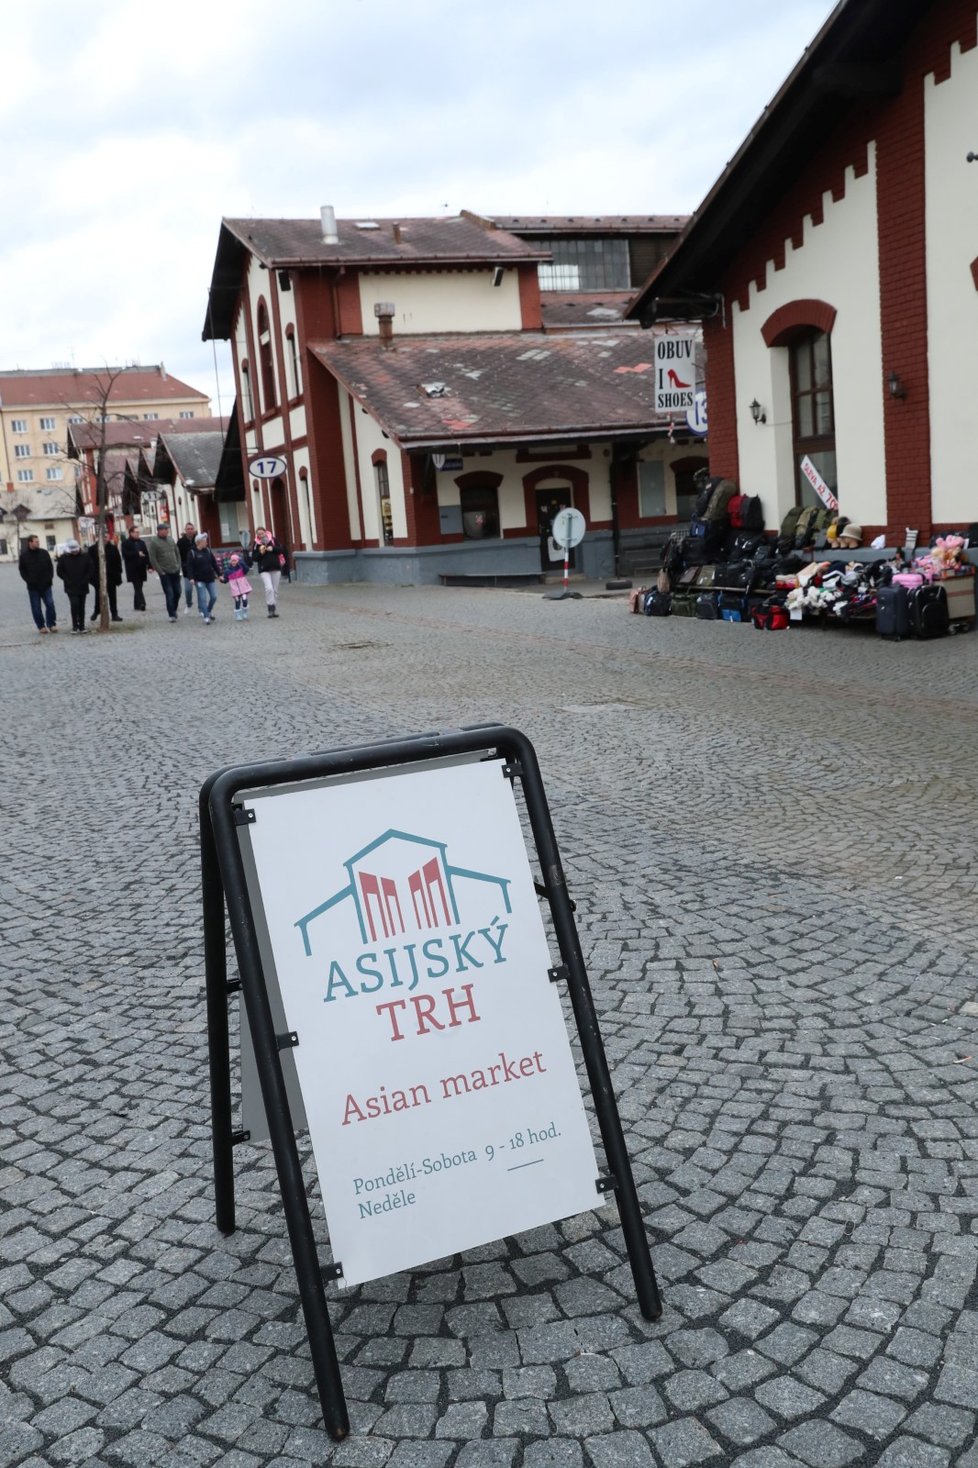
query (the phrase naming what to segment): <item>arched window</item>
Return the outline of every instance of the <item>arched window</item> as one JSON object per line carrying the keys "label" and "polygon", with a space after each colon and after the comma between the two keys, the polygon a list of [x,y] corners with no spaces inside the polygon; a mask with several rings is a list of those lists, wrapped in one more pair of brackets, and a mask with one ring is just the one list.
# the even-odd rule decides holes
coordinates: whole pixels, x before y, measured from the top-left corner
{"label": "arched window", "polygon": [[277,398],[273,362],[272,344],[267,310],[264,301],[258,303],[257,322],[263,408],[267,414],[277,406]]}
{"label": "arched window", "polygon": [[302,392],[297,348],[294,329],[291,325],[286,328],[286,360],[289,379],[289,395],[290,399],[298,398]]}
{"label": "arched window", "polygon": [[386,453],[379,449],[373,456],[373,464],[378,506],[380,530],[380,543],[386,545],[392,544],[394,539],[392,511]]}
{"label": "arched window", "polygon": [[836,454],[831,348],[830,333],[810,327],[797,333],[789,344],[789,354],[794,458],[796,470],[795,496],[797,504],[821,506],[821,502],[802,470],[802,464],[808,459],[834,495],[838,487]]}
{"label": "arched window", "polygon": [[837,315],[836,308],[823,300],[812,298],[791,301],[776,309],[760,329],[768,348],[785,348],[787,353],[791,404],[792,451],[795,468],[795,502],[804,505],[822,504],[800,466],[808,459],[833,493],[837,493],[837,475],[831,346],[831,335]]}

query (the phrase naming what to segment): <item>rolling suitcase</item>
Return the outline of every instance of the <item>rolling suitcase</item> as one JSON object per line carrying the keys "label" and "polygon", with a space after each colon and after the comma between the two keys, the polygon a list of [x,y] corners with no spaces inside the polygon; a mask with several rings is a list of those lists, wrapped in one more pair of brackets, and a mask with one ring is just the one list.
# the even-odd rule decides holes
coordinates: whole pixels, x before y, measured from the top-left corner
{"label": "rolling suitcase", "polygon": [[931,583],[922,585],[910,591],[908,595],[910,628],[915,637],[923,639],[933,638],[948,635],[950,623],[947,594],[943,585]]}
{"label": "rolling suitcase", "polygon": [[719,616],[716,593],[710,592],[698,594],[695,604],[695,614],[697,618],[704,620],[717,620]]}
{"label": "rolling suitcase", "polygon": [[877,634],[886,639],[897,640],[908,638],[911,634],[909,607],[909,593],[905,587],[897,585],[879,586],[877,590],[876,623]]}

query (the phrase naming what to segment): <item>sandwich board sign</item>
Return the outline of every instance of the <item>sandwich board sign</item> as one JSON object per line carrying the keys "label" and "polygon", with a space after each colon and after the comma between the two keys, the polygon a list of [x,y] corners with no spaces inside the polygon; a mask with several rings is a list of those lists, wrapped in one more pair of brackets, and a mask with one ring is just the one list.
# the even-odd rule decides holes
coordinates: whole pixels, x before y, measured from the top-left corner
{"label": "sandwich board sign", "polygon": [[547,978],[551,962],[512,790],[498,763],[470,763],[361,783],[285,792],[254,800],[255,822],[241,829],[250,843],[287,1027],[299,1037],[292,1053],[321,1184],[334,1258],[342,1263],[341,1284],[349,1287],[595,1207],[597,1166],[557,989]]}
{"label": "sandwich board sign", "polygon": [[[325,1276],[348,1288],[599,1207],[615,1194],[642,1313],[655,1320],[662,1308],[534,750],[519,732],[491,726],[225,771],[209,779],[201,793],[204,922],[217,1222],[225,1233],[234,1230],[232,1145],[249,1137],[231,1127],[226,969],[224,903],[230,916],[256,1070],[276,1161],[326,1426],[335,1438],[349,1429],[293,1130],[302,1116],[313,1144],[334,1261]],[[609,1172],[599,1169],[564,1015],[562,993],[571,1001]],[[519,785],[545,882],[533,879],[516,792]],[[563,963],[554,964],[539,907],[547,898]],[[294,1070],[287,1089],[283,1056]]]}

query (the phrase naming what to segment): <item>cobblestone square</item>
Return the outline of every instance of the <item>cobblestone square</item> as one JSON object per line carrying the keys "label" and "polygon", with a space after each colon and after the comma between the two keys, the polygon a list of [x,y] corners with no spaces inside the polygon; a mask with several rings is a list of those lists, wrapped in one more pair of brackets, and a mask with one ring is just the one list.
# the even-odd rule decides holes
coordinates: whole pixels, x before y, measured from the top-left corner
{"label": "cobblestone square", "polygon": [[[37,636],[16,571],[0,566],[4,717],[0,1137],[0,1466],[291,1468],[329,1462],[354,1468],[768,1468],[977,1464],[978,995],[975,991],[978,637],[890,645],[863,628],[759,635],[749,626],[629,617],[621,597],[558,602],[528,591],[284,586],[279,619],[234,623],[225,593],[209,628],[194,615],[167,622],[159,589],[111,635],[72,637],[59,587],[60,636]],[[541,762],[666,1307],[659,1323],[642,1320],[612,1208],[347,1291],[327,1290],[354,1430],[342,1445],[324,1434],[270,1149],[237,1148],[237,1233],[224,1239],[214,1227],[195,799],[203,778],[223,765],[486,721],[514,724],[533,739]],[[313,1217],[327,1259],[326,1225],[317,1197]]]}

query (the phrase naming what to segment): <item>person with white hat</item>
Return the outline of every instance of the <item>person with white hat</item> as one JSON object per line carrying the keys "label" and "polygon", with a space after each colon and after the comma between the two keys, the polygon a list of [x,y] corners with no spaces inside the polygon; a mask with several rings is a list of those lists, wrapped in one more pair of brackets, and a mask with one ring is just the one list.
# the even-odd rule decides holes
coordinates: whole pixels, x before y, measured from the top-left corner
{"label": "person with white hat", "polygon": [[78,540],[71,539],[66,542],[64,552],[57,560],[57,574],[64,584],[71,611],[73,634],[86,634],[85,617],[85,607],[89,587],[90,565],[89,557],[82,553]]}

